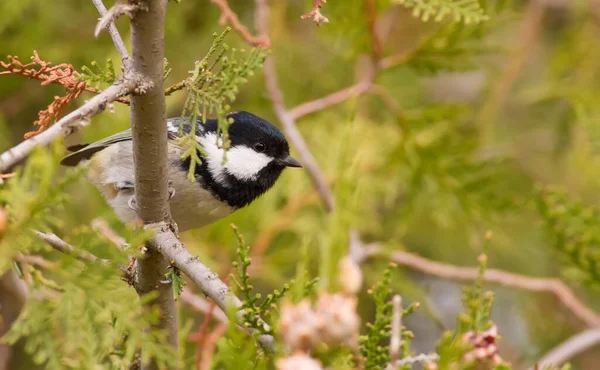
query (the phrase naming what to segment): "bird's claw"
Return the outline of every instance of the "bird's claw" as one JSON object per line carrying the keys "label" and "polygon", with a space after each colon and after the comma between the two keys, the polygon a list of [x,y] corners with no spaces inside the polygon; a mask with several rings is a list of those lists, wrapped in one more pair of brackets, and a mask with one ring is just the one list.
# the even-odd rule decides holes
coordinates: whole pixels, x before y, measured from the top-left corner
{"label": "bird's claw", "polygon": [[138,208],[137,203],[135,197],[135,195],[134,195],[130,197],[127,203],[128,207],[132,210],[136,212],[138,211]]}
{"label": "bird's claw", "polygon": [[175,189],[176,188],[172,187],[172,182],[170,179],[168,182],[168,200],[172,199],[175,195]]}

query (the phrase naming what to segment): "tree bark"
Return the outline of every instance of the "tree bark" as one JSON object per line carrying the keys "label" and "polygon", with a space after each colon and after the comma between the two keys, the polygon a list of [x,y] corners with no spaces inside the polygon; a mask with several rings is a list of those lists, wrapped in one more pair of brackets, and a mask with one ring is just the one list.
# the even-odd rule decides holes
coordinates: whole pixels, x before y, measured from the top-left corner
{"label": "tree bark", "polygon": [[[135,168],[136,203],[139,216],[145,225],[163,221],[171,222],[168,198],[166,105],[163,89],[164,65],[164,28],[167,0],[130,0],[130,4],[137,4],[138,8],[131,20],[132,61],[135,72],[144,76],[151,86],[131,97],[131,119]],[[138,281],[136,288],[139,294],[145,294],[154,290],[158,290],[159,296],[152,304],[158,304],[161,312],[158,328],[167,331],[169,343],[174,347],[178,348],[178,328],[177,307],[173,297],[171,285],[159,282],[165,278],[169,262],[149,244],[146,257],[138,261]],[[156,363],[145,364],[143,369],[157,369]]]}

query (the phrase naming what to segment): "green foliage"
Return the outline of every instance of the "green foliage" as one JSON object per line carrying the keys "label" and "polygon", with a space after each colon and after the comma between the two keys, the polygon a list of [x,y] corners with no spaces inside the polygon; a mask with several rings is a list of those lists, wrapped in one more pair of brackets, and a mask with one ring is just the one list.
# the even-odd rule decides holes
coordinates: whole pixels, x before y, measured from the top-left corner
{"label": "green foliage", "polygon": [[64,212],[64,203],[68,197],[66,189],[80,177],[81,170],[68,171],[61,179],[57,175],[59,166],[57,161],[61,153],[60,144],[55,144],[49,150],[37,148],[28,159],[27,166],[13,178],[0,185],[0,204],[4,204],[9,220],[9,224],[4,236],[0,241],[0,271],[4,271],[14,255],[20,252],[25,253],[40,250],[40,242],[32,235],[31,230],[45,230],[51,227],[59,227],[61,221],[51,216],[56,212]]}
{"label": "green foliage", "polygon": [[[489,336],[480,345],[486,346],[488,342],[495,344],[499,337],[495,334],[486,332],[493,324],[490,318],[494,295],[491,291],[485,291],[483,287],[484,275],[487,265],[487,245],[492,236],[490,231],[485,236],[482,253],[479,258],[479,274],[473,286],[464,288],[462,300],[465,312],[459,315],[456,330],[445,332],[438,344],[437,351],[439,358],[437,364],[439,370],[470,369],[476,369],[479,363],[495,370],[510,370],[511,366],[501,361],[495,361],[490,358],[476,360],[474,353],[474,344],[469,338],[485,335]],[[468,352],[473,356],[467,356]]]}
{"label": "green foliage", "polygon": [[426,22],[431,19],[440,22],[448,16],[455,22],[459,22],[463,21],[465,24],[478,23],[489,20],[489,18],[485,13],[478,0],[396,0],[396,2],[408,8],[413,8],[412,15]]}
{"label": "green foliage", "polygon": [[487,246],[492,235],[489,230],[484,240],[482,254],[478,257],[479,267],[478,276],[473,286],[464,288],[462,300],[466,313],[459,316],[460,325],[459,329],[459,333],[465,333],[469,331],[483,332],[491,327],[492,323],[490,319],[492,306],[494,299],[494,294],[490,291],[484,291],[483,284],[485,271],[487,267]]}
{"label": "green foliage", "polygon": [[489,21],[472,24],[467,24],[459,22],[447,22],[436,26],[421,38],[417,48],[411,54],[407,64],[419,72],[425,74],[434,74],[443,71],[461,71],[477,69],[486,64],[486,59],[493,55],[500,55],[504,48],[491,37],[500,29],[514,23],[515,19],[508,2],[497,2],[491,4],[486,4],[486,10],[491,17]]}
{"label": "green foliage", "polygon": [[[61,237],[76,247],[112,262],[108,264],[98,261],[85,264],[71,256],[63,255],[47,246],[32,233],[32,229],[47,230],[62,229],[60,218],[53,215],[65,214],[68,190],[80,176],[82,169],[70,170],[61,175],[58,163],[62,151],[59,143],[48,149],[38,149],[32,154],[23,170],[0,187],[0,203],[4,204],[9,216],[9,225],[0,243],[0,259],[2,271],[6,271],[8,263],[16,253],[29,254],[33,252],[46,255],[53,267],[39,269],[31,265],[16,264],[17,271],[24,276],[30,276],[28,287],[30,295],[24,311],[2,340],[11,344],[22,338],[26,339],[26,351],[31,354],[34,361],[48,369],[72,369],[94,368],[122,369],[134,362],[137,351],[142,350],[142,361],[147,362],[153,357],[162,367],[172,367],[176,358],[163,333],[151,329],[149,324],[158,320],[158,311],[145,312],[133,289],[123,282],[119,275],[118,265],[127,265],[130,255],[137,255],[135,248],[120,249],[101,238],[89,226],[79,225]],[[137,246],[143,243],[148,235],[142,232],[135,232],[121,225],[116,227],[129,245]],[[111,224],[119,223],[113,215]],[[142,297],[143,301],[153,297]]]}
{"label": "green foliage", "polygon": [[496,215],[514,207],[519,199],[518,194],[513,194],[505,187],[507,174],[511,172],[510,162],[502,158],[476,159],[477,140],[476,133],[469,125],[463,123],[465,112],[463,107],[438,105],[424,108],[406,116],[410,128],[397,147],[389,156],[390,161],[402,157],[402,166],[398,168],[401,181],[408,187],[401,196],[407,204],[400,211],[406,215],[415,211],[427,213],[440,225],[448,227],[460,220],[467,222]]}
{"label": "green foliage", "polygon": [[571,268],[568,272],[569,277],[597,286],[600,282],[600,251],[598,247],[600,243],[600,234],[596,227],[600,219],[600,211],[597,206],[586,206],[579,200],[572,200],[566,192],[552,187],[538,190],[537,206],[549,236],[551,236],[554,249],[558,252]]}
{"label": "green foliage", "polygon": [[104,85],[109,85],[115,82],[116,74],[114,65],[111,59],[107,59],[105,67],[103,68],[95,61],[90,62],[90,67],[84,65],[81,68],[82,73],[77,73],[75,74],[78,79],[82,81],[86,81],[89,85],[98,88]]}
{"label": "green foliage", "polygon": [[[194,173],[196,166],[202,163],[198,153],[202,153],[203,149],[196,139],[196,127],[199,116],[203,121],[211,114],[216,114],[218,120],[217,145],[227,150],[230,145],[228,134],[228,126],[234,122],[227,120],[226,116],[230,109],[230,104],[234,101],[239,90],[239,86],[247,82],[248,78],[253,75],[255,70],[262,66],[266,57],[266,52],[261,48],[253,48],[245,58],[238,58],[236,48],[229,51],[229,47],[223,40],[231,28],[227,28],[220,36],[215,33],[213,43],[209,50],[202,60],[196,62],[194,68],[190,73],[190,77],[183,82],[188,93],[182,112],[182,117],[189,117],[192,127],[190,134],[182,138],[181,145],[188,148],[181,157],[185,159],[190,159],[190,165],[188,177],[191,181],[195,181]],[[246,53],[243,49],[239,53]]]}
{"label": "green foliage", "polygon": [[[226,334],[217,340],[215,353],[211,363],[211,369],[219,370],[232,369],[246,369],[261,370],[272,369],[271,358],[265,355],[262,349],[260,349],[254,341],[248,339],[248,335],[239,329],[233,320],[229,324]],[[233,312],[229,316],[232,318],[236,316]]]}
{"label": "green foliage", "polygon": [[370,291],[376,308],[374,323],[367,323],[367,334],[360,337],[361,352],[365,360],[365,367],[371,369],[384,369],[389,362],[388,350],[380,344],[381,342],[388,339],[391,334],[390,328],[391,318],[390,285],[392,270],[389,266],[384,272],[382,280],[375,285]]}
{"label": "green foliage", "polygon": [[[388,346],[383,345],[391,335],[391,323],[392,315],[391,290],[390,286],[391,282],[392,270],[396,265],[390,265],[384,271],[382,280],[376,283],[374,287],[368,291],[375,305],[375,317],[373,323],[366,323],[367,334],[360,337],[360,350],[364,360],[364,365],[366,369],[381,370],[385,369],[390,362]],[[400,359],[410,355],[410,342],[413,337],[413,333],[402,327],[401,337],[403,342],[401,348]],[[414,312],[419,305],[416,303],[404,308],[401,316],[404,317]],[[407,368],[411,367],[407,365],[401,369]]]}
{"label": "green foliage", "polygon": [[[559,275],[553,255],[565,256],[570,277],[593,282],[589,259],[594,257],[594,216],[598,184],[598,68],[597,23],[584,0],[560,12],[547,8],[534,42],[520,50],[523,28],[511,15],[530,15],[521,1],[510,10],[502,1],[479,1],[488,21],[468,24],[448,13],[440,23],[432,12],[427,23],[417,18],[395,0],[377,0],[378,25],[384,57],[406,52],[406,63],[379,73],[375,85],[384,87],[398,107],[394,112],[380,99],[365,95],[300,119],[297,124],[335,193],[337,210],[333,216],[325,213],[304,171],[285,171],[274,188],[251,206],[231,216],[250,241],[266,235],[260,271],[247,283],[255,285],[250,296],[266,295],[293,276],[292,301],[314,295],[314,275],[323,277],[321,289],[335,290],[337,260],[346,253],[348,229],[357,229],[365,241],[386,242],[439,261],[460,262],[473,253],[468,241],[474,225],[497,229],[494,254],[496,267],[539,276]],[[82,304],[92,315],[106,315],[93,304],[111,303],[99,293],[117,284],[115,264],[127,264],[126,256],[77,225],[112,213],[94,189],[83,182],[62,189],[72,200],[67,208],[53,189],[75,173],[56,171],[49,158],[31,157],[29,161],[45,160],[24,183],[21,173],[4,184],[2,205],[10,214],[10,222],[0,248],[1,266],[12,266],[16,251],[38,254],[59,265],[32,270],[16,263],[22,273],[31,275],[35,291],[56,293],[57,297],[28,302],[21,327],[31,331],[27,342],[32,355],[56,368],[126,367],[131,359],[128,352],[153,343],[151,339],[132,338],[121,329],[107,328],[82,313]],[[321,11],[332,21],[320,29],[298,17],[311,7],[308,2],[270,2],[270,25],[278,75],[288,108],[350,86],[364,76],[363,59],[354,57],[370,52],[371,39],[363,0],[329,1]],[[95,75],[103,76],[105,58],[117,55],[107,34],[92,43],[84,31],[98,15],[92,4],[83,7],[74,0],[66,0],[43,10],[32,0],[0,2],[0,42],[12,55],[27,55],[36,48],[51,60],[88,65]],[[218,7],[199,8],[194,2],[184,1],[169,10],[165,36],[170,62],[164,73],[183,77],[199,52],[211,46],[210,30],[218,28]],[[19,76],[0,76],[0,146],[3,150],[20,141],[41,107],[46,107],[56,93],[55,87],[38,88]],[[539,327],[523,308],[529,305],[494,312],[504,320],[527,324],[523,329],[499,328],[511,338],[529,332],[517,342],[516,349],[547,348],[551,336],[552,344],[579,327],[552,319],[565,309],[553,304],[536,311]],[[269,369],[276,367],[247,335],[232,324],[229,332],[218,340],[212,366],[216,369],[246,368]],[[204,229],[183,234],[187,246],[213,269],[230,265],[230,250],[223,251],[223,241],[232,233],[224,221]],[[493,99],[502,70],[520,60],[522,68],[502,106],[492,140],[485,147],[479,140],[479,126],[473,123],[481,106]],[[110,266],[85,265],[50,249],[27,232],[31,228],[54,232],[74,245],[114,261]],[[522,205],[532,197],[531,182],[568,187],[567,209],[546,200],[551,217],[543,216],[549,234],[542,235],[538,216]],[[251,79],[230,109],[246,109],[274,121],[262,78]],[[129,126],[129,110],[116,104],[115,114],[101,114],[80,134],[87,143]],[[455,332],[449,332],[439,341],[440,369],[467,367],[462,357],[471,347]],[[474,288],[460,325],[485,328],[488,309],[479,288]],[[135,316],[128,330],[144,330],[134,293],[117,290],[116,299],[136,306],[129,310],[114,308],[117,321]],[[244,24],[252,26],[253,2],[230,2]],[[326,367],[345,369],[353,367],[353,358],[337,355]],[[101,277],[86,284],[71,281],[91,272],[110,275],[109,286]],[[439,85],[429,74],[455,78],[456,92]],[[461,75],[444,72],[474,70],[482,80],[463,82]],[[583,250],[584,267],[571,260],[571,244]],[[170,113],[185,104],[186,94],[169,98]],[[189,364],[193,361],[194,344],[182,342],[181,351]],[[368,299],[359,302],[363,322],[371,320]],[[402,295],[409,295],[417,281],[402,278]],[[548,248],[548,236],[555,242],[560,234],[565,238],[560,248]],[[65,307],[76,307],[71,319],[58,302],[65,295]],[[532,363],[538,354],[523,350],[524,361]],[[199,317],[182,304],[181,317]],[[230,34],[232,47],[242,47],[242,39]],[[440,96],[461,105],[449,106],[438,102]],[[437,340],[429,332],[415,333],[429,341]],[[362,266],[367,272],[377,266],[371,259]],[[110,222],[119,234],[127,235],[118,222]],[[125,237],[132,245],[126,253],[136,254],[136,243]],[[385,355],[387,336],[379,341]],[[532,301],[546,298],[542,295],[526,296]],[[89,64],[92,59],[100,61],[101,69]],[[277,320],[272,316],[268,322],[277,328]],[[96,342],[90,342],[90,331],[95,333]],[[275,358],[288,355],[278,349]],[[574,202],[584,211],[573,211]],[[589,293],[584,285],[577,293]],[[508,49],[523,53],[504,54]],[[516,294],[502,289],[498,294]]]}
{"label": "green foliage", "polygon": [[250,277],[248,273],[248,269],[251,264],[250,251],[250,246],[246,244],[244,239],[235,225],[231,225],[238,239],[238,245],[237,254],[240,262],[234,260],[233,265],[237,272],[237,278],[232,275],[232,279],[243,296],[242,304],[243,316],[243,324],[249,327],[258,328],[261,334],[268,334],[273,335],[272,327],[265,330],[263,318],[272,315],[273,311],[277,309],[277,303],[290,291],[290,287],[293,282],[284,284],[283,289],[277,289],[267,295],[263,302],[258,302],[263,296],[259,293],[253,293],[253,287],[250,283]]}
{"label": "green foliage", "polygon": [[[535,112],[542,110],[553,109],[552,114],[548,116],[547,122],[554,124],[561,132],[556,139],[556,153],[564,153],[565,149],[573,148],[573,157],[583,157],[590,161],[596,162],[596,157],[599,152],[600,132],[596,123],[600,118],[600,98],[597,93],[597,87],[600,82],[600,67],[590,61],[600,58],[600,51],[596,48],[592,47],[597,30],[595,22],[579,15],[580,22],[562,31],[557,37],[557,45],[544,69],[545,79],[536,83],[523,87],[518,95],[520,100],[533,106]],[[595,168],[586,163],[576,170],[588,172],[588,168]],[[586,135],[578,134],[580,131]]]}
{"label": "green foliage", "polygon": [[181,275],[180,271],[174,266],[169,266],[168,271],[165,275],[166,279],[166,282],[170,283],[172,287],[173,291],[173,299],[177,301],[180,294],[182,293],[183,289],[187,284],[183,277]]}

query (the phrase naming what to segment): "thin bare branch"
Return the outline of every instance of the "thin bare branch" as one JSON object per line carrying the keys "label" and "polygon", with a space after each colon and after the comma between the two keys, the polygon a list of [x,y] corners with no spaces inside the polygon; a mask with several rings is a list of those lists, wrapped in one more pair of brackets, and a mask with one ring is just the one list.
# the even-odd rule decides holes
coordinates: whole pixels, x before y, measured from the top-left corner
{"label": "thin bare branch", "polygon": [[528,369],[529,370],[543,369],[550,365],[560,366],[570,359],[583,352],[593,347],[600,345],[600,329],[590,329],[575,335],[551,350],[540,360],[536,364],[535,366]]}
{"label": "thin bare branch", "polygon": [[[88,252],[79,250],[52,233],[45,233],[35,230],[31,231],[41,240],[56,250],[73,257],[85,263],[100,262],[109,265],[115,265],[112,261],[106,259],[102,259]],[[118,269],[123,273],[123,278],[133,286],[135,276],[132,271],[126,267],[118,265]]]}
{"label": "thin bare branch", "polygon": [[[304,103],[290,109],[290,113],[294,119],[298,119],[304,116],[327,108],[341,103],[351,98],[370,92],[380,96],[384,101],[388,105],[392,104],[394,112],[399,112],[400,108],[395,101],[391,101],[382,96],[382,89],[374,85],[377,75],[383,70],[391,68],[404,63],[410,59],[410,58],[418,48],[404,53],[388,57],[382,59],[377,47],[372,52],[374,63],[369,73],[359,82],[351,86],[330,94],[318,99]],[[373,40],[378,40],[375,36]]]}
{"label": "thin bare branch", "polygon": [[248,43],[254,46],[262,46],[266,48],[270,48],[270,41],[268,36],[262,35],[257,37],[253,36],[247,28],[242,24],[237,15],[230,7],[227,0],[211,0],[211,2],[217,6],[221,10],[220,24],[225,25],[228,21],[234,30]]}
{"label": "thin bare branch", "polygon": [[143,79],[133,74],[129,73],[124,76],[117,79],[115,83],[99,94],[93,97],[80,107],[63,117],[45,131],[22,142],[16,146],[6,151],[0,155],[0,172],[4,172],[8,170],[13,166],[27,157],[30,152],[37,146],[44,146],[61,137],[66,136],[76,131],[83,126],[88,124],[92,117],[106,109],[108,105],[117,99],[130,93],[143,84]]}
{"label": "thin bare branch", "polygon": [[188,289],[184,289],[179,297],[182,302],[187,304],[196,310],[205,314],[209,314],[211,311],[212,316],[218,320],[224,323],[228,323],[229,320],[226,314],[221,310],[211,310],[212,306],[210,302],[204,298],[194,294]]}
{"label": "thin bare branch", "polygon": [[213,363],[212,358],[215,352],[217,340],[223,336],[226,332],[228,327],[225,323],[221,323],[211,332],[208,335],[205,339],[204,343],[202,343],[202,352],[201,356],[198,370],[208,370],[213,367]]}
{"label": "thin bare branch", "polygon": [[377,27],[377,13],[376,4],[375,0],[366,0],[365,4],[366,6],[366,13],[367,23],[369,28],[369,32],[371,37],[371,54],[373,62],[380,60],[383,52],[383,47],[382,42],[377,32],[376,25]]}
{"label": "thin bare branch", "polygon": [[[307,145],[297,127],[293,115],[285,109],[283,94],[278,84],[273,57],[271,56],[266,59],[264,68],[266,87],[272,101],[274,110],[281,124],[286,135],[298,152],[300,157],[301,162],[308,172],[315,187],[330,212],[334,210],[334,198],[331,190],[327,183],[326,179],[317,162],[311,153]],[[262,36],[268,36],[268,7],[265,0],[256,0],[256,12],[255,17],[257,21],[257,27]]]}
{"label": "thin bare branch", "polygon": [[401,338],[402,318],[402,297],[399,295],[395,295],[392,300],[392,311],[391,332],[390,345],[389,349],[390,355],[390,360],[393,364],[399,359],[400,353]]}
{"label": "thin bare branch", "polygon": [[41,256],[37,255],[24,255],[20,253],[15,256],[15,261],[19,262],[38,266],[44,268],[48,269],[55,268],[59,264],[56,262],[47,260]]}
{"label": "thin bare branch", "polygon": [[94,255],[86,252],[75,249],[74,247],[66,242],[56,235],[52,233],[44,233],[39,231],[33,230],[34,234],[41,240],[56,250],[63,253],[71,256],[85,263],[100,261],[107,264],[111,264],[111,261],[103,259],[100,259]]}
{"label": "thin bare branch", "polygon": [[[228,286],[213,272],[206,266],[200,262],[198,258],[192,255],[178,239],[172,231],[169,224],[165,222],[160,222],[144,226],[154,231],[155,235],[151,242],[151,247],[160,251],[164,257],[185,274],[196,284],[200,287],[204,294],[211,298],[223,312],[230,312],[230,308],[236,308],[238,318],[242,318],[241,302],[230,290]],[[259,343],[263,346],[270,349],[274,349],[274,338],[269,335],[260,335],[258,338]],[[249,333],[253,334],[257,332],[257,329],[244,327]],[[269,330],[269,326],[265,322],[264,326],[266,330]]]}
{"label": "thin bare branch", "polygon": [[[397,251],[387,254],[378,243],[363,244],[357,232],[353,231],[350,235],[350,257],[359,263],[364,263],[368,259],[376,256],[388,258],[395,263],[420,272],[450,280],[463,281],[475,281],[479,276],[479,267],[462,267],[438,262],[410,253],[402,251]],[[589,308],[580,300],[566,284],[559,279],[549,278],[536,278],[487,267],[483,276],[484,281],[488,283],[497,284],[537,292],[548,292],[554,294],[573,314],[590,327],[600,327],[600,315]]]}
{"label": "thin bare branch", "polygon": [[308,147],[296,125],[294,117],[287,111],[284,105],[282,93],[278,85],[277,78],[275,70],[273,57],[269,56],[265,63],[265,78],[268,92],[271,97],[275,111],[283,127],[283,129],[287,137],[292,143],[298,152],[301,162],[310,175],[313,184],[323,200],[328,210],[331,212],[335,209],[335,204],[333,194],[327,183],[326,178]]}
{"label": "thin bare branch", "polygon": [[[519,288],[531,291],[552,293],[577,317],[591,327],[600,327],[600,316],[585,305],[573,292],[565,283],[558,279],[550,278],[536,278],[495,269],[489,268],[485,272],[483,278],[485,282]],[[390,255],[390,259],[396,263],[427,274],[440,277],[451,280],[464,281],[472,281],[478,278],[478,268],[462,267],[437,262],[406,252],[395,252]],[[369,253],[374,254],[378,253],[377,249],[371,249]]]}
{"label": "thin bare branch", "polygon": [[104,219],[98,218],[92,221],[91,225],[93,230],[97,232],[107,240],[111,242],[114,246],[122,250],[127,244],[126,240],[113,231],[108,224]]}
{"label": "thin bare branch", "polygon": [[289,112],[290,117],[295,120],[306,115],[325,109],[331,106],[339,104],[351,98],[362,94],[368,91],[371,87],[373,82],[372,78],[367,78],[362,81],[354,85],[313,101],[307,102],[292,108]]}
{"label": "thin bare branch", "polygon": [[394,369],[396,369],[403,366],[416,364],[417,363],[425,363],[437,361],[439,359],[439,355],[435,353],[431,353],[427,354],[424,353],[414,356],[407,357],[396,361]]}
{"label": "thin bare branch", "polygon": [[91,0],[96,7],[101,16],[101,18],[95,31],[95,37],[98,37],[100,31],[103,27],[108,31],[119,54],[124,65],[126,66],[130,61],[130,57],[126,47],[122,38],[114,22],[113,15],[111,16],[104,5],[102,0]]}

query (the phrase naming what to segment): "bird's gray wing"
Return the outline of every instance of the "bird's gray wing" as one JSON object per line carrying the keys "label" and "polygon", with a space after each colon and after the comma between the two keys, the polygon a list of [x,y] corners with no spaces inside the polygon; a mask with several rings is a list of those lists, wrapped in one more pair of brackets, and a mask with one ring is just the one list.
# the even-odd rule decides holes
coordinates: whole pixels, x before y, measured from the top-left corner
{"label": "bird's gray wing", "polygon": [[82,160],[91,158],[96,153],[115,143],[132,140],[131,129],[118,133],[88,145],[75,145],[66,149],[70,150],[74,152],[64,157],[60,163],[65,166],[75,166]]}

